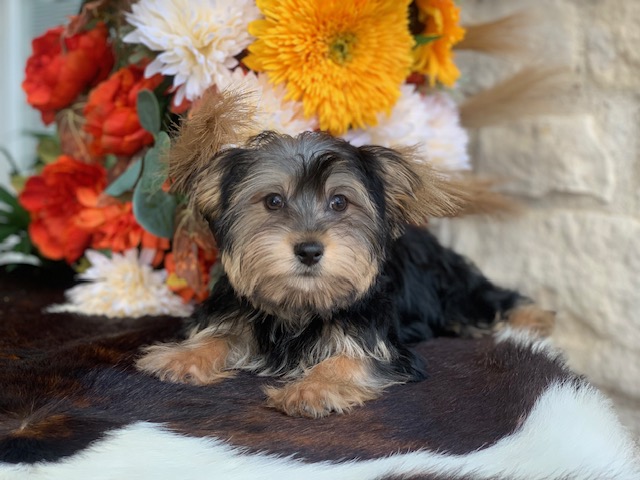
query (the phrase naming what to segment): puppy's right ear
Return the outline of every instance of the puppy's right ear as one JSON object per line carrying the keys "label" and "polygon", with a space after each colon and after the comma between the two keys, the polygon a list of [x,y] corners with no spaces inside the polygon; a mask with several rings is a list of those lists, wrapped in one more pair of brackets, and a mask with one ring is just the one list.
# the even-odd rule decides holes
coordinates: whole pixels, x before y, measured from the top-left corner
{"label": "puppy's right ear", "polygon": [[418,160],[413,149],[406,148],[401,151],[378,146],[364,146],[359,149],[369,162],[378,166],[384,184],[386,211],[393,236],[397,237],[402,233],[405,224],[424,224],[429,217],[453,217],[463,210],[469,200],[461,184],[437,171],[428,164]]}
{"label": "puppy's right ear", "polygon": [[191,205],[201,212],[207,211],[211,215],[215,215],[219,208],[220,200],[220,184],[222,172],[216,161],[220,153],[229,147],[244,143],[251,134],[255,115],[255,103],[248,100],[250,94],[245,92],[231,91],[220,92],[211,88],[195,103],[190,113],[180,125],[168,155],[168,173],[171,184],[171,191],[188,196]]}

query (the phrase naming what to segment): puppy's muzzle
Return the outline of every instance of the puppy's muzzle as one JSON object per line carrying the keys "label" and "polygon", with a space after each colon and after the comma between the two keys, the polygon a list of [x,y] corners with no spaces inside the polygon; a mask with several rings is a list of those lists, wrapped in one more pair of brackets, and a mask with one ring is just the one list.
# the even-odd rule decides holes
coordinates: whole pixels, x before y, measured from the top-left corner
{"label": "puppy's muzzle", "polygon": [[294,253],[299,261],[307,266],[311,266],[316,264],[320,261],[322,257],[324,252],[324,248],[322,244],[318,242],[305,242],[294,245]]}

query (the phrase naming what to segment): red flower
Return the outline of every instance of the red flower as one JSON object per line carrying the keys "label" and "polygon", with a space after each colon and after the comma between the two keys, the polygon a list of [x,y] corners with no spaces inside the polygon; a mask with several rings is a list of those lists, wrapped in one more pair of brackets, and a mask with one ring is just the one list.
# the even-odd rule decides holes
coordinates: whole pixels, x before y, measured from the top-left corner
{"label": "red flower", "polygon": [[140,90],[146,89],[153,90],[162,82],[162,75],[156,75],[148,79],[144,78],[144,67],[132,65],[121,69],[104,81],[91,91],[84,112],[86,119],[84,129],[94,137],[89,147],[92,154],[98,156],[109,153],[126,156],[131,156],[146,145],[153,143],[153,136],[140,126],[136,105],[137,96]]}
{"label": "red flower", "polygon": [[131,248],[138,247],[155,249],[157,252],[153,262],[154,267],[162,262],[165,251],[169,249],[170,243],[168,239],[157,237],[143,229],[136,221],[133,212],[131,202],[121,202],[109,196],[93,194],[84,198],[83,202],[87,208],[78,213],[78,224],[83,228],[92,232],[91,247],[95,249],[106,249],[116,252],[122,252]]}
{"label": "red flower", "polygon": [[85,164],[63,154],[54,162],[45,166],[41,174],[29,178],[19,197],[21,205],[32,214],[29,229],[29,236],[42,255],[53,260],[65,259],[69,264],[78,259],[91,242],[91,232],[80,226],[77,221],[77,216],[84,207],[83,199],[94,195],[105,188],[106,180],[106,172],[102,166]]}
{"label": "red flower", "polygon": [[48,124],[54,120],[56,112],[68,106],[89,87],[95,85],[108,76],[114,64],[114,56],[109,43],[107,26],[99,22],[94,29],[73,35],[66,35],[64,26],[54,27],[32,41],[33,52],[26,65],[26,75],[21,87],[27,94],[27,102],[41,112],[43,123]]}

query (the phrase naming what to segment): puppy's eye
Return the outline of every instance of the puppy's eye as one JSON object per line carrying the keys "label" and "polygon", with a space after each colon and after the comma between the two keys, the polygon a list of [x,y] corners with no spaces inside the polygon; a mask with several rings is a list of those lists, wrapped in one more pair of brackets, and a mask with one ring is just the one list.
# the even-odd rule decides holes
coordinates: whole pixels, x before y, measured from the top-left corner
{"label": "puppy's eye", "polygon": [[273,210],[277,210],[283,208],[285,204],[284,198],[279,194],[275,193],[271,193],[265,197],[265,205],[268,209]]}
{"label": "puppy's eye", "polygon": [[348,202],[347,198],[343,195],[336,195],[331,198],[330,203],[330,208],[335,211],[340,212],[344,211],[347,208]]}

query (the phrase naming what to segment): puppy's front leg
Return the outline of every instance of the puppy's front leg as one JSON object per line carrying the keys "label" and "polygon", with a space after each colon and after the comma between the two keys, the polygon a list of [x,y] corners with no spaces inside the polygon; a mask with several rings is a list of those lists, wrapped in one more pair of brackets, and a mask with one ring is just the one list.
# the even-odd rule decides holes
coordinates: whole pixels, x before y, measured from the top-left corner
{"label": "puppy's front leg", "polygon": [[367,360],[338,355],[324,360],[309,370],[302,379],[290,383],[281,388],[265,387],[269,405],[291,416],[302,416],[316,418],[327,416],[332,412],[343,413],[349,411],[355,406],[362,405],[365,401],[378,397],[386,385],[373,374],[372,368]]}
{"label": "puppy's front leg", "polygon": [[211,384],[233,375],[231,371],[225,370],[227,358],[230,350],[231,336],[214,336],[210,330],[206,329],[179,343],[171,343],[154,345],[144,349],[144,355],[136,361],[136,366],[139,370],[156,376],[164,381],[197,385]]}

